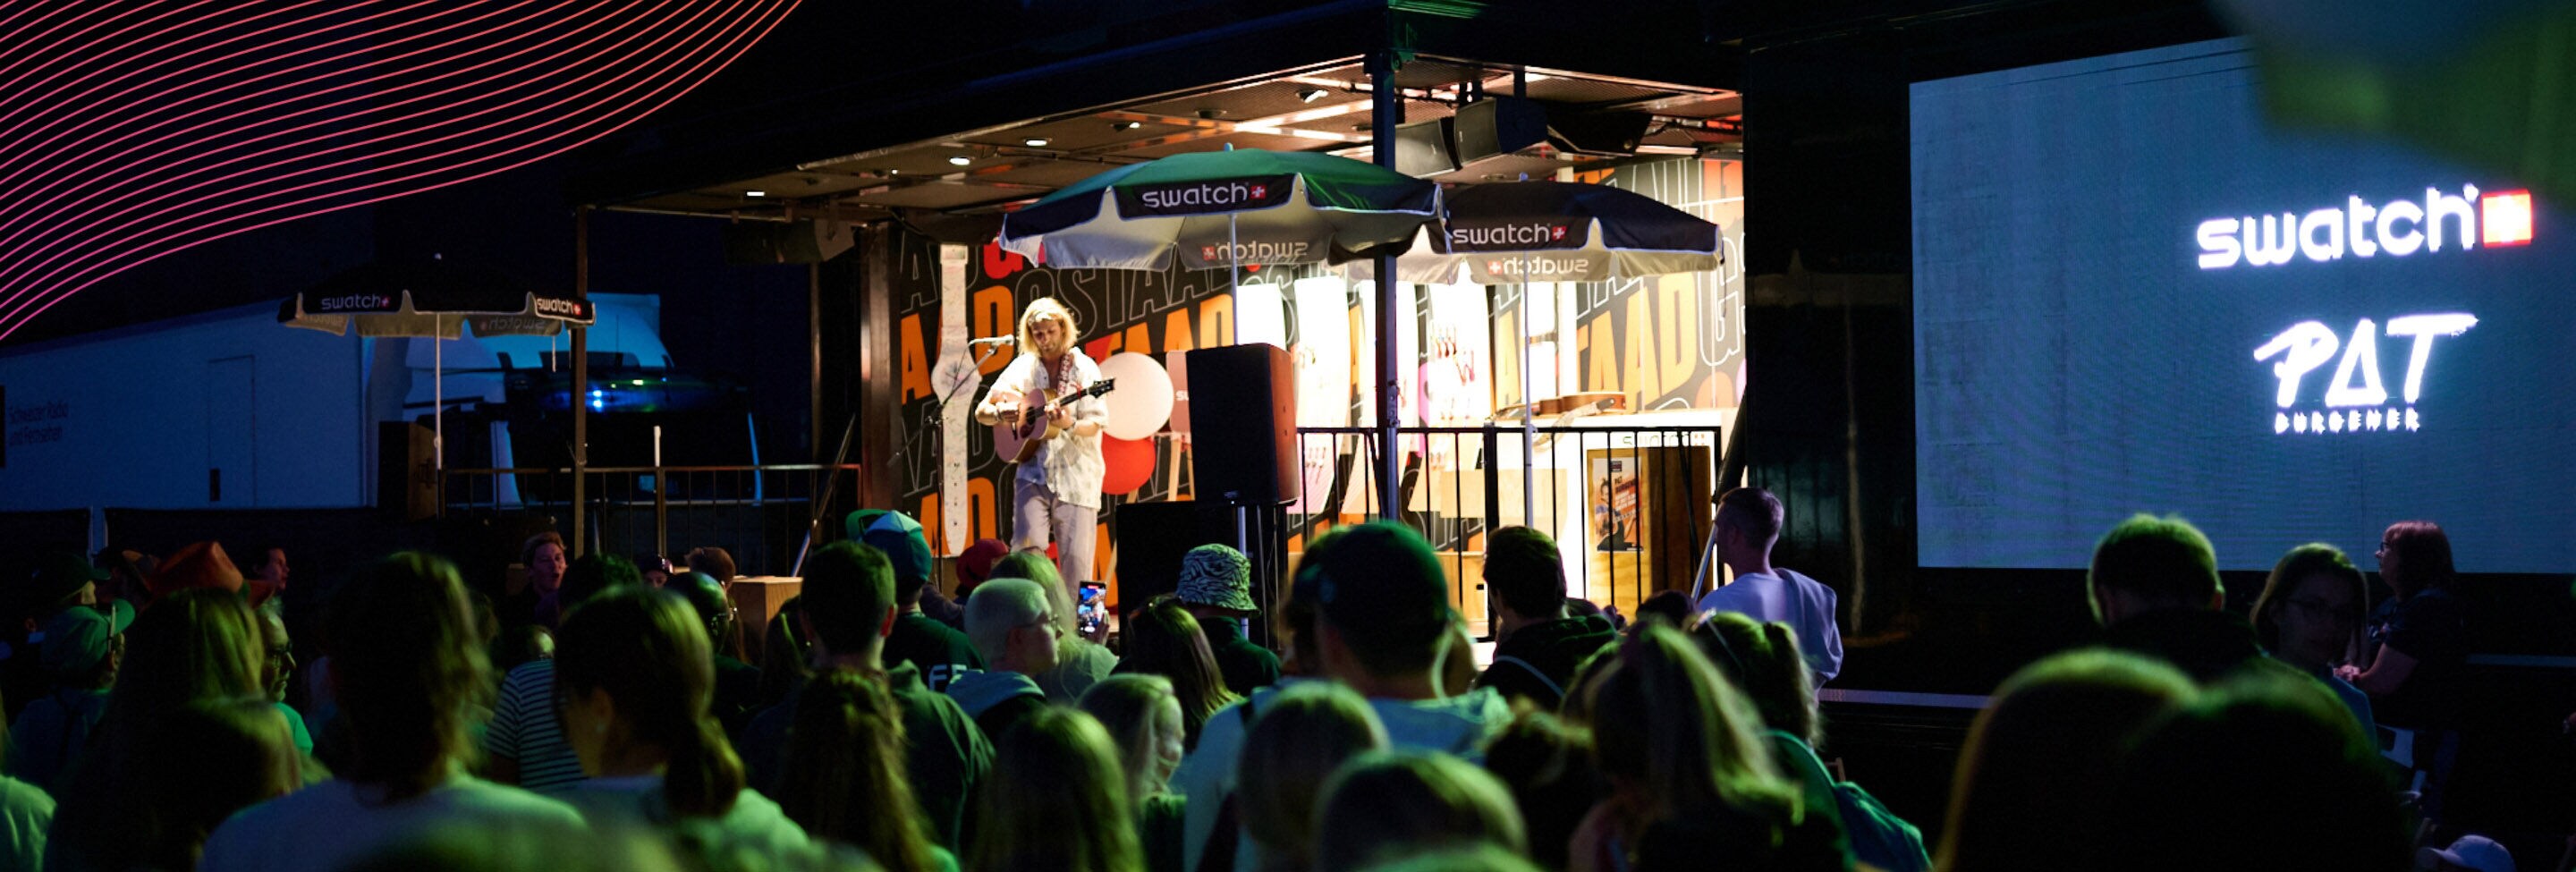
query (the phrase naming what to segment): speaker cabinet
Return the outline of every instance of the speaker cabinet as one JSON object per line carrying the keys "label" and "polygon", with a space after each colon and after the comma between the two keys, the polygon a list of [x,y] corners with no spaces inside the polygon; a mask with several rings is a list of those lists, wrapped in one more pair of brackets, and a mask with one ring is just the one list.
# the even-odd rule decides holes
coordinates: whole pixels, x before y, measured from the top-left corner
{"label": "speaker cabinet", "polygon": [[1491,97],[1460,106],[1454,117],[1455,161],[1462,166],[1545,143],[1562,152],[1604,156],[1633,156],[1652,119],[1648,112],[1588,111],[1521,98]]}
{"label": "speaker cabinet", "polygon": [[723,230],[723,249],[726,262],[739,265],[821,263],[847,251],[854,243],[855,229],[841,222],[801,219],[787,222],[753,221],[727,223]]}
{"label": "speaker cabinet", "polygon": [[1115,548],[1114,567],[1122,613],[1135,611],[1157,596],[1174,592],[1183,557],[1191,548],[1210,543],[1232,544],[1232,524],[1222,504],[1185,501],[1124,503],[1115,507],[1112,528]]}
{"label": "speaker cabinet", "polygon": [[1119,504],[1110,519],[1114,547],[1116,599],[1123,616],[1143,607],[1157,596],[1174,592],[1183,559],[1190,550],[1204,544],[1223,544],[1243,549],[1250,564],[1251,596],[1261,613],[1249,622],[1247,639],[1275,648],[1280,644],[1270,619],[1285,596],[1284,582],[1289,566],[1285,506],[1242,508],[1215,502],[1185,500]]}
{"label": "speaker cabinet", "polygon": [[1460,170],[1460,161],[1453,144],[1453,118],[1443,118],[1400,125],[1395,130],[1395,168],[1398,172],[1415,177],[1428,177]]}
{"label": "speaker cabinet", "polygon": [[431,430],[411,422],[379,422],[377,429],[377,506],[390,518],[397,521],[415,521],[435,516],[438,511],[438,478],[433,453],[434,435]]}
{"label": "speaker cabinet", "polygon": [[1466,164],[1498,156],[1515,153],[1548,140],[1548,113],[1544,106],[1531,100],[1508,97],[1489,97],[1459,107],[1453,118],[1457,163]]}
{"label": "speaker cabinet", "polygon": [[1193,390],[1191,418],[1196,498],[1202,501],[1267,506],[1294,500],[1300,482],[1295,429],[1295,389],[1289,354],[1274,344],[1250,344],[1192,350],[1186,356]]}

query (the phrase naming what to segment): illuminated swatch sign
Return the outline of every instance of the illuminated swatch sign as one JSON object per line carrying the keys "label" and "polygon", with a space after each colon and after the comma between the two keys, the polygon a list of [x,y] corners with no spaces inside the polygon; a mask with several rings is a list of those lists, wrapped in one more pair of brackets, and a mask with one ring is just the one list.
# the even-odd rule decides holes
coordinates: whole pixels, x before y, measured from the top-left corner
{"label": "illuminated swatch sign", "polygon": [[2421,252],[2463,251],[2476,248],[2528,244],[2532,237],[2532,199],[2527,190],[2482,194],[2475,185],[2463,185],[2456,195],[2435,187],[2424,188],[2421,200],[2393,199],[2374,204],[2357,194],[2348,195],[2344,204],[2307,211],[2206,219],[2199,224],[2194,235],[2200,251],[2196,261],[2203,270],[2284,265],[2299,259],[2322,264],[2347,258],[2406,257]]}

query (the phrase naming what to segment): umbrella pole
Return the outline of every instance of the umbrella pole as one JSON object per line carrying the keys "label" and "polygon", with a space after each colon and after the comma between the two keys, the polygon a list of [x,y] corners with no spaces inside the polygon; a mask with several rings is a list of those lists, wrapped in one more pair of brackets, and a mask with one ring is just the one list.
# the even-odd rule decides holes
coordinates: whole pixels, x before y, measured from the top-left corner
{"label": "umbrella pole", "polygon": [[433,419],[434,423],[433,442],[434,470],[443,476],[444,465],[443,434],[443,327],[444,315],[434,315],[433,344]]}
{"label": "umbrella pole", "polygon": [[[1375,397],[1380,444],[1377,474],[1380,518],[1401,523],[1403,518],[1398,489],[1402,461],[1398,454],[1400,434],[1400,382],[1396,374],[1399,333],[1394,311],[1396,307],[1396,254],[1382,249],[1376,260],[1374,291],[1377,299]],[[1390,46],[1369,51],[1364,61],[1371,90],[1372,148],[1375,164],[1393,170],[1398,125],[1403,119],[1404,105],[1397,93],[1394,50]]]}
{"label": "umbrella pole", "polygon": [[1535,400],[1533,393],[1532,361],[1530,348],[1532,331],[1530,296],[1534,287],[1527,281],[1527,265],[1524,257],[1521,288],[1518,299],[1519,345],[1519,378],[1522,403],[1524,463],[1523,483],[1524,497],[1524,524],[1536,527],[1535,506]]}

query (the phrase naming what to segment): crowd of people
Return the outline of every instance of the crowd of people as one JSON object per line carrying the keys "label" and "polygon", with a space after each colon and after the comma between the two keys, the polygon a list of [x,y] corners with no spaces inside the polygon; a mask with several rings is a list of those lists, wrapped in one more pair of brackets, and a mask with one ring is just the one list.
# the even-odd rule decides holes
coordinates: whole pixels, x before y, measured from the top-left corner
{"label": "crowd of people", "polygon": [[[2406,869],[2415,858],[2409,821],[2440,807],[2438,776],[2411,810],[2376,741],[2381,724],[2407,729],[2428,773],[2456,751],[2451,718],[2468,643],[2444,531],[2421,521],[2390,526],[2377,558],[2394,595],[2373,608],[2362,571],[2329,545],[2292,548],[2270,575],[2248,619],[2226,610],[2209,541],[2182,519],[2136,516],[2101,537],[2086,582],[2106,644],[2047,657],[2003,682],[1971,729],[1936,840],[1827,766],[1818,691],[1843,665],[1833,590],[1769,560],[1786,512],[1773,495],[1748,487],[1720,497],[1714,555],[1733,579],[1700,599],[1650,601],[1632,623],[1571,597],[1557,542],[1524,526],[1493,531],[1482,568],[1499,642],[1480,669],[1442,564],[1412,528],[1384,522],[1341,527],[1307,542],[1281,603],[1262,609],[1244,556],[1221,544],[1190,550],[1169,595],[1130,605],[1113,647],[1076,630],[1078,590],[1041,554],[983,541],[953,562],[955,593],[944,591],[920,524],[898,512],[865,511],[806,561],[799,595],[770,620],[741,620],[725,594],[736,568],[721,548],[692,551],[681,566],[570,552],[552,533],[527,540],[510,586],[487,598],[442,557],[401,552],[360,568],[328,597],[315,662],[298,663],[278,599],[289,573],[279,548],[245,572],[210,542],[155,560],[128,552],[42,561],[13,594],[32,628],[0,668],[13,716],[0,772],[0,868],[69,870],[840,869],[1113,872],[1448,870]],[[2493,842],[2466,841],[2426,857],[2492,872]]]}

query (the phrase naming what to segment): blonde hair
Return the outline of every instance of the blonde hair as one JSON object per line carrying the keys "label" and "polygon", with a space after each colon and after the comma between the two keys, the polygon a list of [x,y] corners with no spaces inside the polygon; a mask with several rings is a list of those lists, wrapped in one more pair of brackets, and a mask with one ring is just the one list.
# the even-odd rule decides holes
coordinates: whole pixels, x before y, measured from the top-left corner
{"label": "blonde hair", "polygon": [[1317,828],[1317,806],[1331,777],[1347,762],[1366,753],[1385,750],[1389,743],[1379,718],[1360,694],[1332,681],[1295,684],[1270,697],[1242,743],[1236,795],[1241,819],[1250,838],[1267,850],[1278,868],[1308,869],[1312,864]]}
{"label": "blonde hair", "polygon": [[1015,335],[1020,353],[1037,353],[1030,337],[1030,327],[1039,320],[1056,320],[1063,325],[1065,347],[1069,349],[1078,343],[1081,336],[1078,324],[1072,312],[1055,297],[1042,297],[1031,301],[1024,310],[1018,322]]}
{"label": "blonde hair", "polygon": [[961,867],[968,872],[1011,872],[1038,868],[1069,872],[1143,872],[1145,865],[1114,742],[1099,721],[1078,710],[1050,706],[1032,711],[1019,725],[993,738],[995,764],[980,788],[977,834]]}
{"label": "blonde hair", "polygon": [[1139,801],[1167,790],[1167,784],[1158,771],[1158,751],[1155,734],[1156,721],[1167,707],[1177,715],[1182,707],[1170,681],[1162,675],[1123,673],[1101,679],[1082,694],[1078,708],[1101,722],[1120,752],[1126,777],[1126,788],[1131,800]]}

